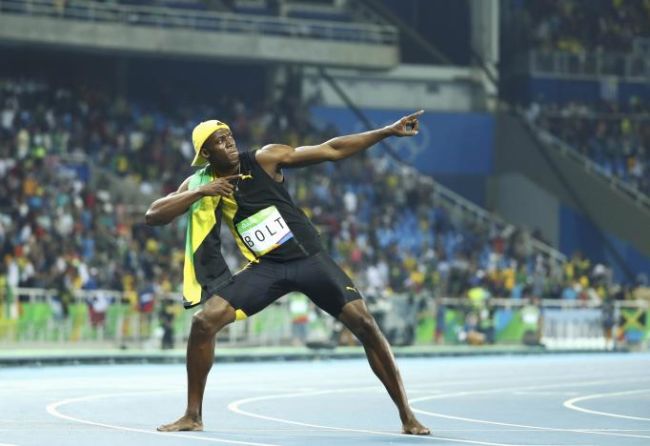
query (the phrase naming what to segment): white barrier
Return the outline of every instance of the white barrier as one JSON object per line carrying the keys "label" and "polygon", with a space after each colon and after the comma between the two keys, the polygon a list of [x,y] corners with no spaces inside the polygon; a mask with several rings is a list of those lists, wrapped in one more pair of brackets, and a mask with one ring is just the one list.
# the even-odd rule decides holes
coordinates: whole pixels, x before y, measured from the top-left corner
{"label": "white barrier", "polygon": [[[155,349],[159,347],[162,335],[160,312],[165,298],[172,298],[172,309],[175,316],[176,346],[183,345],[189,334],[192,315],[201,309],[182,310],[180,296],[175,293],[156,295],[154,307],[145,312],[124,293],[112,290],[79,290],[74,292],[66,315],[61,298],[56,290],[29,288],[16,288],[10,293],[0,293],[0,342],[15,341],[27,343],[97,343]],[[613,349],[617,333],[628,325],[638,327],[640,334],[639,344],[645,346],[648,335],[647,321],[648,303],[644,301],[632,302],[626,301],[603,305],[599,302],[552,300],[540,300],[539,305],[542,318],[540,326],[541,343],[550,349]],[[439,311],[454,310],[457,317],[458,330],[464,330],[465,316],[483,311],[467,299],[457,298],[434,298],[424,291],[418,295],[394,295],[368,304],[390,341],[405,345],[414,343],[418,323],[424,318],[440,320],[436,315]],[[287,299],[280,299],[259,314],[228,326],[217,336],[220,345],[237,346],[273,346],[288,345],[296,342],[290,303]],[[312,306],[308,328],[312,329],[312,338],[318,337],[319,342],[336,342],[341,326]],[[492,298],[486,301],[482,307],[492,320],[490,324],[494,328],[497,313],[514,315],[530,302],[524,300]],[[605,329],[609,324],[611,337]]]}

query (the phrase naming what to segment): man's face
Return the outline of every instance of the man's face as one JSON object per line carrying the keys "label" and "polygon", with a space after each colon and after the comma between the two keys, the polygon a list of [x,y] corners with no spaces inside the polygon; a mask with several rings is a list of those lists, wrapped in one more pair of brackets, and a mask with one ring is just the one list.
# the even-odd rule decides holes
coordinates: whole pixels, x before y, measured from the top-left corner
{"label": "man's face", "polygon": [[207,159],[212,164],[222,168],[235,167],[239,161],[239,156],[235,141],[230,130],[226,129],[221,129],[214,132],[206,141],[206,143],[201,151],[201,155]]}

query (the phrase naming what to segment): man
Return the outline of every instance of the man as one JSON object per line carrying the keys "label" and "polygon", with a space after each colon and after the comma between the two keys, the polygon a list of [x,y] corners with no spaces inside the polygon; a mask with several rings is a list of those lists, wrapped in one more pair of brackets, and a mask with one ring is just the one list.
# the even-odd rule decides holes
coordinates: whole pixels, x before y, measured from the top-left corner
{"label": "man", "polygon": [[[317,305],[342,322],[362,343],[373,371],[384,385],[398,409],[404,434],[428,435],[431,431],[418,422],[409,406],[400,375],[388,343],[378,327],[353,283],[323,250],[318,233],[306,216],[293,202],[284,185],[283,167],[299,167],[329,161],[338,161],[351,156],[390,136],[417,136],[419,111],[377,130],[334,138],[319,145],[294,148],[279,144],[271,144],[252,152],[239,152],[229,127],[217,120],[205,121],[196,126],[192,136],[196,154],[192,166],[206,166],[184,181],[176,192],[154,201],[145,216],[146,224],[163,225],[189,210],[183,293],[186,308],[203,303],[203,309],[193,317],[187,352],[188,400],[185,414],[177,421],[158,427],[160,431],[202,431],[202,403],[207,376],[214,361],[216,333],[229,323],[255,314],[283,295],[293,291],[303,292]],[[219,223],[221,219],[226,221],[242,253],[251,262],[241,271],[232,277],[220,253]]]}

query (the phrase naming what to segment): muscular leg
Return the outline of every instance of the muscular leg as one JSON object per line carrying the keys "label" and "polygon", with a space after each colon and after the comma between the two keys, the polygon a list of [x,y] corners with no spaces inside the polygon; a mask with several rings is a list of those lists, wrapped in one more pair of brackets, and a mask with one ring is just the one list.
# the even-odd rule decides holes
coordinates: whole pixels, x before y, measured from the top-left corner
{"label": "muscular leg", "polygon": [[219,296],[213,296],[204,305],[203,309],[193,316],[191,330],[188,342],[186,363],[188,384],[188,394],[187,407],[184,415],[175,422],[159,426],[156,430],[165,432],[174,431],[199,431],[203,429],[202,416],[202,408],[203,396],[208,374],[214,362],[214,352],[217,332],[226,325],[235,320],[235,310],[229,303]]}
{"label": "muscular leg", "polygon": [[430,435],[430,430],[421,424],[415,417],[409,405],[399,372],[389,345],[363,301],[359,299],[346,304],[338,318],[347,327],[353,332],[363,345],[372,370],[382,382],[398,409],[403,426],[403,434]]}

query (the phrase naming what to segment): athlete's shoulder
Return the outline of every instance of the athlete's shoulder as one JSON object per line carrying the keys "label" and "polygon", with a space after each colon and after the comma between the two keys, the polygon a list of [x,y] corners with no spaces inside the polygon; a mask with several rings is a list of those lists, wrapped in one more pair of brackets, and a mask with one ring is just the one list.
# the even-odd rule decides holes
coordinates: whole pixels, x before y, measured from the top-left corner
{"label": "athlete's shoulder", "polygon": [[212,175],[210,171],[210,165],[206,166],[196,170],[193,174],[189,176],[184,180],[179,189],[179,192],[187,190],[192,190],[195,188],[212,180]]}
{"label": "athlete's shoulder", "polygon": [[255,152],[254,155],[255,162],[273,179],[278,182],[283,181],[283,178],[280,167],[282,163],[293,150],[293,148],[289,146],[281,144],[267,144]]}
{"label": "athlete's shoulder", "polygon": [[275,156],[280,156],[294,150],[293,147],[283,144],[271,143],[273,144],[268,144],[262,147],[256,151],[256,157]]}
{"label": "athlete's shoulder", "polygon": [[283,144],[268,144],[264,146],[255,152],[255,158],[257,162],[263,165],[269,163],[277,164],[283,161],[285,157],[289,155],[294,150],[293,147]]}
{"label": "athlete's shoulder", "polygon": [[188,176],[180,185],[176,192],[183,192],[188,190],[189,186],[191,180],[194,175],[190,175],[192,176]]}

